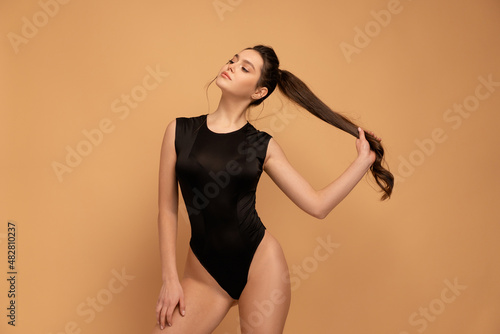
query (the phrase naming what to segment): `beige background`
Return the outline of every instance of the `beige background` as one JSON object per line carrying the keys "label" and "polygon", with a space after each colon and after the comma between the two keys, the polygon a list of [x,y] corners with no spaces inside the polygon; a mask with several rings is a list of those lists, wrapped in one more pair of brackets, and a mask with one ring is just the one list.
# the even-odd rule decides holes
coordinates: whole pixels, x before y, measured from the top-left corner
{"label": "beige background", "polygon": [[[230,56],[246,47],[261,43],[273,45],[284,67],[302,78],[325,102],[383,137],[389,165],[398,179],[391,201],[381,202],[370,178],[363,181],[323,222],[308,216],[292,204],[264,174],[258,192],[258,211],[268,229],[280,240],[292,272],[293,296],[285,333],[386,333],[390,334],[439,333],[500,333],[499,213],[498,136],[500,85],[485,87],[481,80],[500,82],[500,2],[493,0],[465,1],[285,1],[242,0],[164,1],[84,1],[26,0],[0,2],[0,30],[2,37],[0,93],[1,173],[0,212],[2,333],[149,333],[155,322],[155,303],[161,285],[157,229],[157,187],[160,146],[165,127],[175,116],[195,116],[215,109],[219,92],[215,84],[209,89],[210,103],[206,101],[204,88]],[[293,164],[317,188],[332,180],[356,157],[354,138],[322,123],[276,94],[249,115],[256,127],[268,130],[282,146]],[[17,327],[7,326],[6,237],[8,220],[18,223]],[[181,271],[190,233],[185,213],[181,210],[178,260]],[[323,262],[314,255],[320,238],[339,245]],[[237,314],[234,308],[215,333],[237,334]],[[68,151],[78,149],[86,154],[70,168],[66,161]],[[385,9],[391,18],[382,23],[377,23],[375,16]],[[132,93],[136,102],[129,107],[120,99]],[[58,177],[53,165],[66,165],[67,170]],[[83,131],[94,133],[94,145],[89,142]],[[465,104],[462,115],[450,108]],[[356,53],[346,54],[341,49],[357,47]],[[367,28],[371,37],[355,37]],[[155,81],[148,73],[155,70],[161,72]],[[460,285],[452,291],[447,284]]]}

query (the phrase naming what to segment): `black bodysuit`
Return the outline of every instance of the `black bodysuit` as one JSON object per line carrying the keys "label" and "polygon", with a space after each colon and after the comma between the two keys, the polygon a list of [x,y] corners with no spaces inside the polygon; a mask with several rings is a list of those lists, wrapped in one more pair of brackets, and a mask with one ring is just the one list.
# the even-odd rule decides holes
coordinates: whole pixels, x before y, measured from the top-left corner
{"label": "black bodysuit", "polygon": [[256,189],[262,171],[269,141],[271,136],[254,128],[249,122],[236,131],[225,133],[216,133],[207,128],[206,115],[196,117],[176,119],[176,128],[175,147],[177,155],[176,174],[188,212],[191,225],[191,234],[190,247],[200,262],[219,284],[233,299],[239,299],[247,280],[250,265],[255,252],[265,233],[265,229],[255,209]]}

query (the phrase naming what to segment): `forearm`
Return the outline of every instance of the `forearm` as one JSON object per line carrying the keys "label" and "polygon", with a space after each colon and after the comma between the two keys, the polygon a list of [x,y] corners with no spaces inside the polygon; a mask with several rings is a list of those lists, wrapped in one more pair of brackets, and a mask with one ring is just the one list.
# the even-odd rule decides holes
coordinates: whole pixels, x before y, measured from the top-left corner
{"label": "forearm", "polygon": [[346,197],[363,177],[369,169],[371,163],[363,159],[358,158],[351,163],[351,164],[340,176],[324,188],[317,192],[318,196],[318,218],[324,218]]}
{"label": "forearm", "polygon": [[369,144],[365,139],[361,131],[360,138],[356,141],[358,152],[358,156],[344,172],[339,177],[324,188],[320,190],[315,190],[290,164],[278,144],[272,139],[269,144],[267,160],[265,164],[265,170],[285,194],[300,208],[309,214],[320,219],[325,218],[335,206],[339,204],[350,192],[366,173],[375,159],[374,152],[369,150]]}
{"label": "forearm", "polygon": [[158,225],[159,239],[161,263],[162,277],[162,281],[165,282],[173,279],[178,281],[178,276],[176,262],[176,250],[177,228],[177,213],[164,213],[160,212],[158,215]]}

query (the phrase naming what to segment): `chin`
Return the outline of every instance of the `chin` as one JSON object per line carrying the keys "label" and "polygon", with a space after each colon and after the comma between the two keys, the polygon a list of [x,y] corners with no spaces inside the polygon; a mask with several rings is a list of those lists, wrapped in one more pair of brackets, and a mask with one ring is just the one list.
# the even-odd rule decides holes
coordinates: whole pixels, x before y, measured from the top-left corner
{"label": "chin", "polygon": [[220,85],[222,79],[223,79],[222,77],[218,76],[215,81],[215,83],[220,89],[221,85],[221,83]]}
{"label": "chin", "polygon": [[218,76],[215,81],[215,84],[222,90],[226,90],[228,85],[227,84],[227,79],[224,78],[220,76]]}

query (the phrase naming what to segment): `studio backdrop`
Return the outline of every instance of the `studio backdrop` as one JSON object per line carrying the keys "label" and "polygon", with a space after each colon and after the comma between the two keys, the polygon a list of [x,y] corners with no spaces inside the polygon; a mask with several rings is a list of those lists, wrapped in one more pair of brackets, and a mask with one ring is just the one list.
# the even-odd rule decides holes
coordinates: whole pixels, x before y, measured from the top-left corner
{"label": "studio backdrop", "polygon": [[[287,258],[292,291],[292,302],[284,333],[495,334],[500,332],[499,206],[500,168],[498,129],[500,100],[500,2],[493,0],[464,1],[384,0],[296,1],[230,0],[166,1],[26,0],[0,2],[1,67],[0,82],[0,182],[1,333],[77,334],[150,333],[155,324],[155,306],[162,283],[157,228],[159,156],[165,126],[176,117],[201,115],[214,111],[221,93],[215,84],[207,86],[227,60],[242,49],[259,44],[272,45],[281,60],[281,67],[300,77],[327,105],[380,136],[386,150],[386,161],[396,180],[392,199],[382,202],[374,180],[368,175],[325,220],[318,220],[297,209],[264,172],[257,193],[257,209],[266,228],[279,240]],[[311,116],[277,92],[262,105],[249,111],[248,118],[255,127],[271,134],[283,149],[293,166],[318,190],[333,180],[356,158],[355,138]],[[180,203],[177,262],[182,275],[191,230],[184,205]],[[237,334],[239,328],[237,309],[233,307],[215,334]],[[265,305],[248,320],[257,323],[272,312],[272,306]]]}

